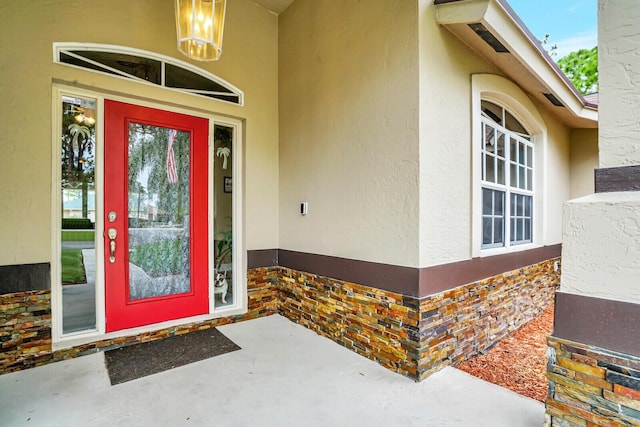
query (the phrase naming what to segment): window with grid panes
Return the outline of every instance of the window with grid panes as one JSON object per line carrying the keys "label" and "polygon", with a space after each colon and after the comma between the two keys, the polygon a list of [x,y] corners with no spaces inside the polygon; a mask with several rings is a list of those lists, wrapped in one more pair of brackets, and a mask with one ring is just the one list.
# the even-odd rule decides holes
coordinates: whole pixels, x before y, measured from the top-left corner
{"label": "window with grid panes", "polygon": [[533,181],[534,146],[531,137],[519,121],[503,107],[483,99],[481,103],[482,113],[481,117],[482,129],[482,175],[481,179],[482,193],[482,249],[505,247],[532,242],[533,234],[533,198],[534,194]]}

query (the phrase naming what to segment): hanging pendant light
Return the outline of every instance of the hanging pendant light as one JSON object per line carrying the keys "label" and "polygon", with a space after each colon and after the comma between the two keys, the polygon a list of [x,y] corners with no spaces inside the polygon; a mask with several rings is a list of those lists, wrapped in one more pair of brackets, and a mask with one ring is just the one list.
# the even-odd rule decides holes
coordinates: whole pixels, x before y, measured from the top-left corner
{"label": "hanging pendant light", "polygon": [[222,52],[222,44],[226,3],[226,0],[175,0],[176,29],[178,50],[191,59],[202,61],[211,61],[218,60]]}

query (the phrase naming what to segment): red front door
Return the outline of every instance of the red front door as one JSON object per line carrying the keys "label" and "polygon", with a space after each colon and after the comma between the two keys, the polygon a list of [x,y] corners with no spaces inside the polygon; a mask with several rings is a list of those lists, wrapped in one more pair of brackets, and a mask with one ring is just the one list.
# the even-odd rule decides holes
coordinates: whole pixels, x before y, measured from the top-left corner
{"label": "red front door", "polygon": [[106,332],[208,313],[208,296],[208,213],[207,188],[208,120],[201,118],[113,101],[105,100],[104,230],[106,305]]}

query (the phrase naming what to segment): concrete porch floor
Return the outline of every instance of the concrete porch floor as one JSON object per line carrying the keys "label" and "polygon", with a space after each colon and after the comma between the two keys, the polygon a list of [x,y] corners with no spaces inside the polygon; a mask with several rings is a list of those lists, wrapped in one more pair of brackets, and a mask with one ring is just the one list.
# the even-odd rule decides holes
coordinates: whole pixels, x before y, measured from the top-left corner
{"label": "concrete porch floor", "polygon": [[522,426],[541,427],[544,417],[543,404],[481,380],[453,368],[447,368],[418,383],[394,373],[278,315],[224,326],[218,329],[243,349],[127,383],[111,386],[101,353],[0,376],[0,425],[5,426],[354,426]]}

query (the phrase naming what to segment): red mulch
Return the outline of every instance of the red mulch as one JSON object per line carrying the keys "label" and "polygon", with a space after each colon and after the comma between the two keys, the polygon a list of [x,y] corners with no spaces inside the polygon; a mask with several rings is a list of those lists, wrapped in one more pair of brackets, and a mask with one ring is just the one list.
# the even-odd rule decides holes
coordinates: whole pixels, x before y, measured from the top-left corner
{"label": "red mulch", "polygon": [[553,304],[543,312],[541,316],[531,321],[498,343],[484,355],[479,355],[461,363],[456,367],[472,375],[487,381],[507,388],[519,394],[544,402],[547,396],[548,382],[546,374],[547,356],[547,348],[546,337],[552,333],[554,308]]}

